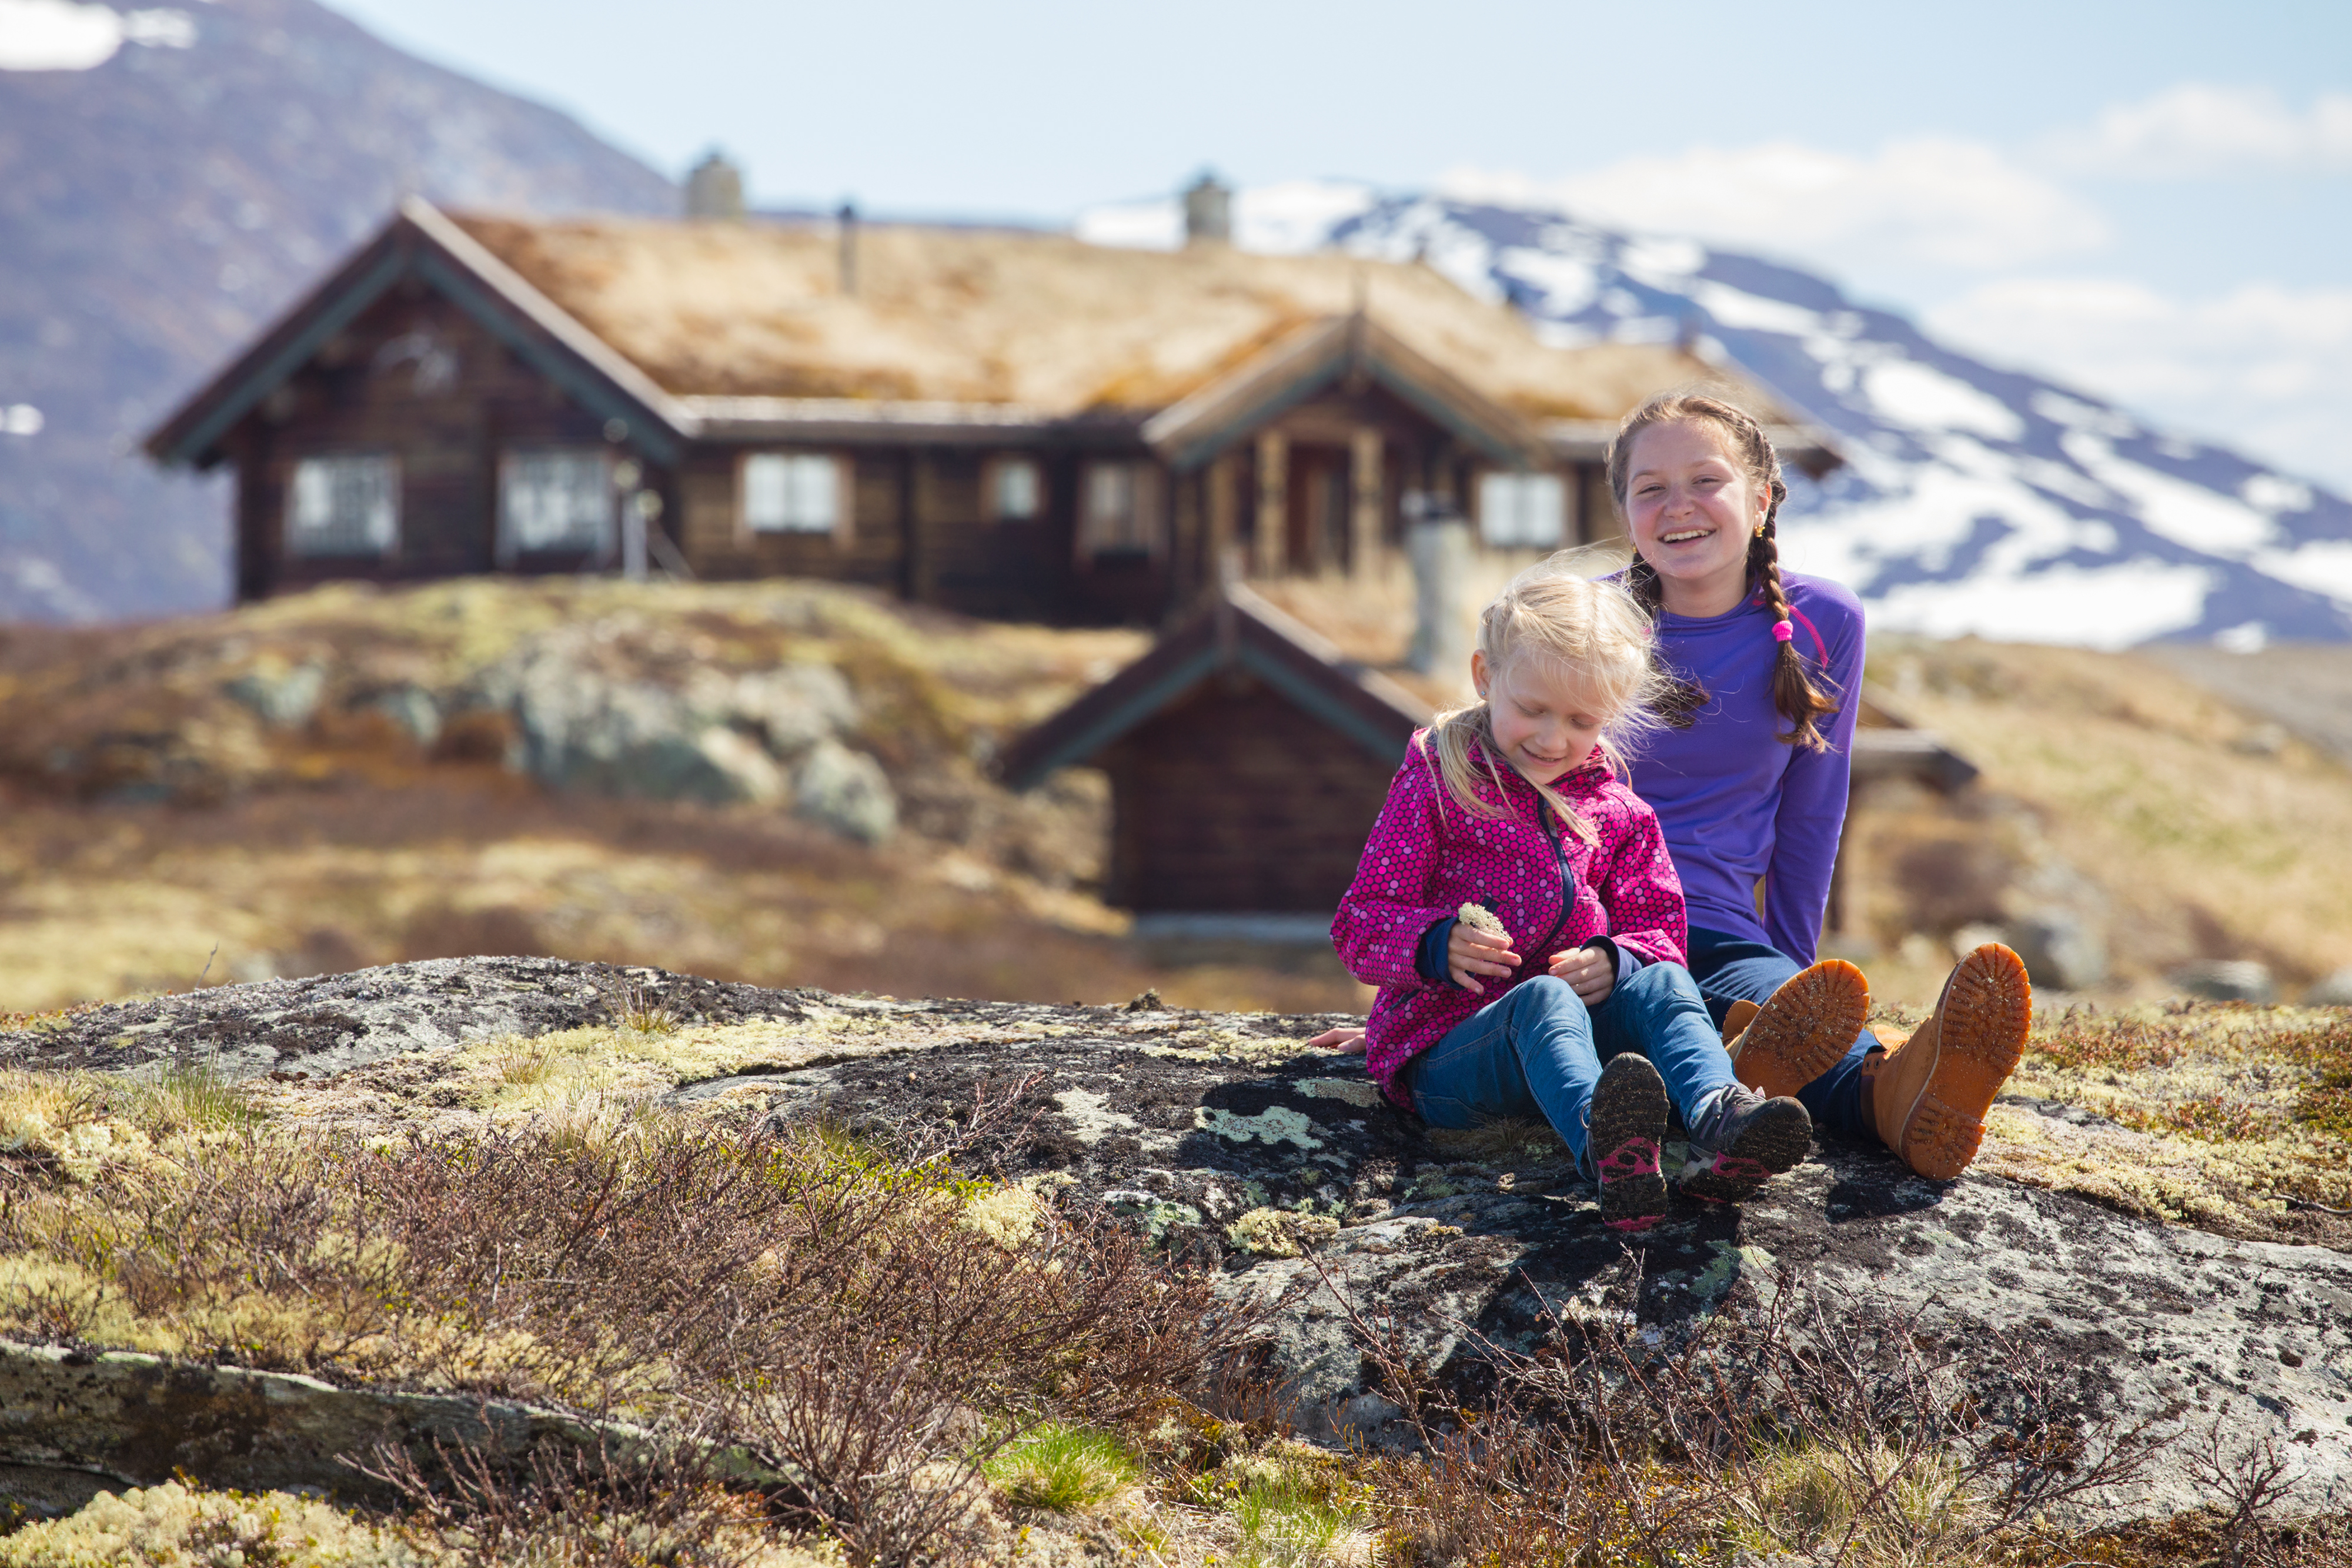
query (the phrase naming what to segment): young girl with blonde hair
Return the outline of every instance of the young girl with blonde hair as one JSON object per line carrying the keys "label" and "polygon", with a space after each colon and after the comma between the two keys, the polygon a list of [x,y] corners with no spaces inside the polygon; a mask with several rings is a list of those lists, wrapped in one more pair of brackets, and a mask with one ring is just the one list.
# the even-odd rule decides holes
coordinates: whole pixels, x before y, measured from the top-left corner
{"label": "young girl with blonde hair", "polygon": [[1392,1102],[1444,1128],[1500,1117],[1544,1117],[1600,1186],[1603,1222],[1618,1229],[1644,1229],[1667,1212],[1667,1186],[1660,1164],[1671,1107],[1689,1129],[1692,1155],[1682,1187],[1696,1197],[1735,1201],[1801,1160],[1811,1145],[1811,1120],[1795,1099],[1765,1097],[1739,1084],[1685,958],[1684,895],[1655,814],[1620,778],[1625,739],[1643,727],[1663,685],[1651,659],[1649,617],[1621,583],[1588,580],[1570,559],[1557,558],[1519,574],[1484,612],[1471,670],[1479,701],[1443,715],[1413,738],[1333,924],[1333,942],[1352,973],[1380,991],[1367,1024],[1367,1067]]}

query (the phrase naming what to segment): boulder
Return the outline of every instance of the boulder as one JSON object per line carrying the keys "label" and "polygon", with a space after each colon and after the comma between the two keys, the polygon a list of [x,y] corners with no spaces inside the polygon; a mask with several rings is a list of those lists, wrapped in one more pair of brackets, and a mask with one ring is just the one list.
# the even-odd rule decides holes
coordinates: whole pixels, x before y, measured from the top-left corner
{"label": "boulder", "polygon": [[309,723],[320,705],[326,684],[325,665],[313,661],[289,667],[281,664],[265,664],[225,684],[225,694],[251,710],[267,723],[278,728],[298,728]]}
{"label": "boulder", "polygon": [[796,766],[792,784],[796,815],[842,835],[875,845],[887,841],[897,829],[898,803],[886,772],[873,757],[852,749],[828,737],[813,746]]}
{"label": "boulder", "polygon": [[2303,998],[2307,1006],[2352,1006],[2352,966],[2335,971],[2310,988]]}
{"label": "boulder", "polygon": [[[2047,1363],[2094,1430],[2113,1434],[2144,1423],[2159,1442],[2144,1476],[2093,1500],[2108,1515],[2165,1515],[2206,1497],[2190,1469],[2196,1437],[2219,1421],[2234,1443],[2276,1438],[2305,1510],[2352,1509],[2352,1222],[2310,1216],[2326,1246],[2247,1240],[2133,1217],[2071,1195],[1974,1172],[1949,1185],[1919,1180],[1880,1148],[1832,1144],[1743,1207],[1678,1204],[1665,1224],[1632,1239],[1601,1228],[1594,1196],[1543,1128],[1436,1134],[1385,1101],[1354,1057],[1307,1050],[1304,1040],[1337,1019],[824,996],[540,959],[416,963],[311,981],[228,988],[101,1009],[0,1040],[0,1065],[121,1069],[206,1054],[229,1076],[272,1075],[276,1095],[357,1072],[374,1092],[431,1097],[436,1064],[461,1040],[559,1030],[613,1018],[625,983],[631,1007],[665,1009],[691,1031],[757,1020],[776,1054],[717,1075],[680,1076],[662,1098],[673,1105],[762,1106],[775,1119],[824,1115],[853,1132],[942,1124],[987,1093],[1019,1095],[1003,1159],[1008,1175],[1046,1177],[1076,1210],[1112,1217],[1206,1269],[1231,1299],[1273,1301],[1268,1362],[1308,1436],[1385,1447],[1412,1440],[1396,1402],[1368,1368],[1360,1322],[1391,1324],[1400,1348],[1465,1399],[1476,1397],[1490,1345],[1533,1351],[1560,1321],[1621,1321],[1655,1345],[1718,1313],[1751,1314],[1776,1294],[1814,1304],[1826,1329],[1891,1316],[1945,1354],[1994,1418],[2021,1363]],[[2066,1105],[2018,1101],[2011,1112],[2067,1118]]]}
{"label": "boulder", "polygon": [[689,684],[686,695],[696,709],[715,723],[742,727],[759,735],[775,757],[795,758],[820,741],[853,730],[859,717],[856,702],[845,677],[831,664],[805,662],[731,676],[703,671]]}
{"label": "boulder", "polygon": [[2098,933],[2080,917],[2063,910],[2047,910],[2032,913],[2011,924],[2004,932],[2008,942],[2024,963],[2035,988],[2071,991],[2086,989],[2105,980],[2108,967],[2105,946]]}
{"label": "boulder", "polygon": [[431,692],[413,683],[405,683],[372,694],[362,706],[385,716],[420,745],[430,748],[439,738],[443,728],[443,713],[439,703]]}
{"label": "boulder", "polygon": [[2205,960],[2186,965],[2169,973],[2168,982],[2188,995],[2216,1000],[2268,1003],[2276,1000],[2276,988],[2269,967],[2259,962],[2244,960]]}

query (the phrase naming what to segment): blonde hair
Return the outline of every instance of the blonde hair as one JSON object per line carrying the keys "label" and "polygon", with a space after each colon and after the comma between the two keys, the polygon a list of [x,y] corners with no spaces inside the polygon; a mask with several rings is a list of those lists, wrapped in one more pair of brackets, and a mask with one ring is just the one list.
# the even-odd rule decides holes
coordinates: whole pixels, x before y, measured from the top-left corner
{"label": "blonde hair", "polygon": [[[1631,592],[1615,580],[1593,580],[1582,570],[1594,552],[1562,550],[1518,573],[1481,612],[1478,643],[1493,683],[1509,664],[1529,659],[1547,659],[1581,682],[1608,714],[1598,747],[1612,768],[1622,768],[1631,738],[1655,722],[1652,708],[1666,685],[1651,656],[1651,619]],[[1446,794],[1467,813],[1486,819],[1500,816],[1503,810],[1479,789],[1483,779],[1501,793],[1504,763],[1493,740],[1490,701],[1485,698],[1436,715],[1427,733]],[[1550,783],[1528,780],[1556,816],[1588,843],[1598,843],[1596,831]]]}

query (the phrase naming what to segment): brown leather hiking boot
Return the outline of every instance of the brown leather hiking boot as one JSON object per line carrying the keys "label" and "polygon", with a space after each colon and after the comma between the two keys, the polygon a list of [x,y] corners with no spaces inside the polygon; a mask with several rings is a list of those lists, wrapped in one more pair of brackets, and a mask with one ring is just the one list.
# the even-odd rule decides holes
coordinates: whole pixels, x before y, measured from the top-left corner
{"label": "brown leather hiking boot", "polygon": [[1743,1028],[1732,1032],[1739,1004],[1726,1015],[1727,1044],[1738,1080],[1769,1098],[1792,1096],[1841,1061],[1863,1029],[1870,1001],[1867,980],[1854,965],[1838,960],[1823,960],[1783,981]]}
{"label": "brown leather hiking boot", "polygon": [[2021,1055],[2031,1018],[2031,988],[2024,965],[2012,950],[1997,943],[1976,948],[1951,971],[1933,1015],[1908,1040],[1883,1058],[1874,1054],[1864,1065],[1864,1108],[1882,1141],[1916,1173],[1934,1181],[1953,1180],[1968,1167],[1981,1145],[1984,1116]]}

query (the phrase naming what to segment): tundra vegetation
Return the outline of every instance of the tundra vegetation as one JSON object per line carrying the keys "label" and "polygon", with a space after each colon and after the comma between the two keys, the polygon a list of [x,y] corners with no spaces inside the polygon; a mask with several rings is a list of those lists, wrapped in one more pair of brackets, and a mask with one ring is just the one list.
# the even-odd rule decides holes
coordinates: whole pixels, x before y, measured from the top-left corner
{"label": "tundra vegetation", "polygon": [[[1607,1302],[1554,1315],[1536,1344],[1479,1346],[1490,1373],[1472,1389],[1440,1379],[1323,1274],[1308,1288],[1341,1315],[1415,1436],[1410,1447],[1311,1446],[1289,1435],[1295,1410],[1258,1361],[1273,1315],[1299,1302],[1243,1301],[1023,1164],[1034,1117],[1021,1081],[983,1083],[953,1113],[892,1125],[760,1119],[749,1092],[679,1103],[677,1086],[859,1053],[854,1019],[695,1027],[621,981],[601,1025],[382,1062],[326,1080],[14,1070],[0,1075],[0,1334],[14,1340],[309,1374],[340,1385],[436,1391],[563,1408],[617,1437],[509,1455],[390,1447],[347,1457],[378,1504],[214,1490],[194,1478],[102,1496],[62,1519],[14,1511],[0,1564],[1157,1563],[1206,1564],[2018,1564],[2352,1563],[2347,1521],[2297,1510],[2281,1454],[2209,1429],[2192,1466],[2210,1490],[2205,1509],[2124,1525],[2086,1525],[2069,1503],[2131,1472],[2142,1433],[1993,1418],[1956,1375],[1967,1354],[1865,1301],[1836,1305],[1750,1282],[1670,1343]],[[2310,1238],[2296,1214],[2352,1207],[2352,1020],[2344,1010],[2199,1005],[2063,1012],[2038,1022],[2021,1082],[2095,1115],[1996,1121],[1986,1159],[2014,1180],[2074,1190],[2149,1218],[2243,1236]],[[1470,1165],[1522,1163],[1540,1130],[1492,1128],[1454,1140],[1446,1154]],[[2015,1350],[2011,1397],[2058,1411],[2030,1354]],[[1267,1233],[1311,1266],[1330,1222]],[[2097,1141],[2056,1146],[2046,1125]]]}
{"label": "tundra vegetation", "polygon": [[[48,1008],[88,998],[475,953],[549,953],[782,985],[981,998],[1118,1000],[1150,987],[1179,1006],[1304,1011],[1361,1007],[1364,994],[1327,953],[1146,948],[1098,895],[1109,804],[1104,779],[1078,768],[1024,796],[994,784],[989,760],[1008,739],[1143,650],[1143,632],[989,625],[825,583],[642,584],[567,580],[322,589],[212,617],[110,630],[0,629],[0,1008]],[[1956,943],[2053,919],[2105,948],[2102,1004],[2168,995],[2171,972],[2197,958],[2264,962],[2286,998],[2352,962],[2352,781],[2341,758],[2186,680],[2154,655],[1895,639],[1873,647],[1872,689],[1976,761],[1984,779],[1952,800],[1891,784],[1872,790],[1852,823],[1851,948],[1887,1001],[1930,1001]],[[1398,582],[1271,581],[1267,593],[1359,657],[1398,674],[1412,607]]]}

